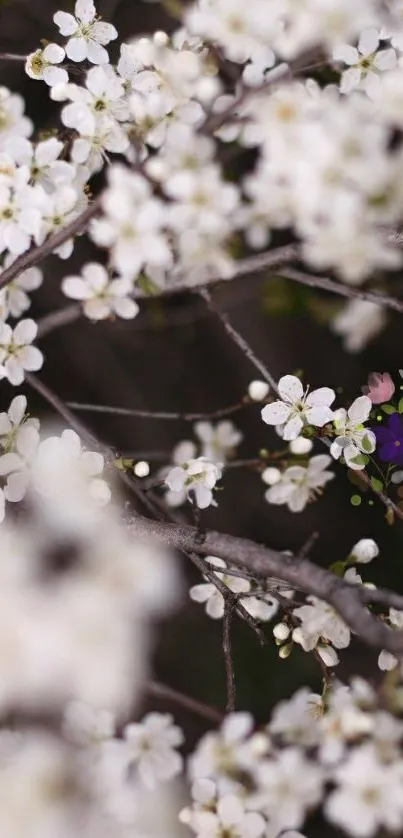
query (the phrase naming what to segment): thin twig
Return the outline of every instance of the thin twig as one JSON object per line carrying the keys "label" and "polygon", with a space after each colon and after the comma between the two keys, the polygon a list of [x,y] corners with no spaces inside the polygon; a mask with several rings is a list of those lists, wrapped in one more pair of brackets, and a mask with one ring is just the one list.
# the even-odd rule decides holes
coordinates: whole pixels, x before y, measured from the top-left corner
{"label": "thin twig", "polygon": [[235,600],[227,600],[224,606],[223,623],[223,651],[225,664],[227,692],[226,713],[235,712],[236,691],[234,667],[232,653],[231,631],[233,611],[235,604]]}
{"label": "thin twig", "polygon": [[0,53],[0,61],[24,63],[27,59],[27,55],[16,54],[10,53]]}
{"label": "thin twig", "polygon": [[271,387],[277,393],[277,383],[263,362],[257,357],[252,349],[243,336],[234,328],[229,320],[228,315],[215,307],[210,294],[208,290],[204,288],[198,291],[207,304],[212,312],[218,316],[224,327],[226,332],[243,353],[259,372],[264,379]]}
{"label": "thin twig", "polygon": [[209,413],[196,413],[180,412],[154,411],[132,408],[127,408],[108,406],[90,404],[68,401],[67,405],[71,408],[79,411],[100,413],[157,420],[166,420],[191,421],[217,419],[228,416],[240,411],[242,408],[251,403],[246,399],[236,404],[228,406]]}
{"label": "thin twig", "polygon": [[300,549],[298,555],[302,558],[307,558],[310,554],[313,548],[319,537],[319,533],[315,531],[310,534],[310,535],[306,540]]}
{"label": "thin twig", "polygon": [[288,268],[285,270],[281,270],[281,277],[291,280],[309,287],[317,288],[342,296],[353,299],[358,299],[376,304],[380,306],[394,310],[403,314],[403,301],[376,291],[369,291],[352,287],[332,280],[326,277],[322,277],[305,273],[294,269]]}
{"label": "thin twig", "polygon": [[220,724],[225,716],[219,710],[198,700],[186,695],[179,691],[157,681],[149,681],[146,686],[146,692],[154,697],[162,699],[177,705],[215,724]]}

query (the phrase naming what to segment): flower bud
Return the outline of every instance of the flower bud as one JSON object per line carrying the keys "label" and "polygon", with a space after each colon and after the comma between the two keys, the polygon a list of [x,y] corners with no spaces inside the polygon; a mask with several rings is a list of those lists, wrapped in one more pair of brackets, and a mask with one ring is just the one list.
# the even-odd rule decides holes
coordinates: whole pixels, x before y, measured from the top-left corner
{"label": "flower bud", "polygon": [[268,467],[263,471],[262,475],[262,479],[267,485],[272,486],[279,482],[281,478],[281,473],[278,468],[272,467]]}
{"label": "flower bud", "polygon": [[292,642],[288,644],[283,646],[279,649],[279,657],[282,659],[287,659],[290,655],[292,651],[293,646]]}
{"label": "flower bud", "polygon": [[280,641],[286,641],[290,634],[290,630],[288,626],[284,623],[277,623],[273,628],[273,634],[276,639]]}
{"label": "flower bud", "polygon": [[148,462],[144,461],[141,461],[137,462],[134,468],[134,472],[137,477],[142,478],[146,477],[148,476],[150,472],[150,468]]}
{"label": "flower bud", "polygon": [[250,398],[254,401],[263,401],[268,394],[270,389],[268,384],[266,382],[259,380],[253,380],[249,385],[248,390],[248,394]]}
{"label": "flower bud", "polygon": [[379,555],[379,547],[373,539],[365,538],[357,542],[351,550],[351,557],[358,563],[369,563],[374,558]]}
{"label": "flower bud", "polygon": [[307,454],[312,450],[313,446],[312,441],[302,436],[300,436],[291,441],[289,445],[290,450],[293,454],[300,455]]}

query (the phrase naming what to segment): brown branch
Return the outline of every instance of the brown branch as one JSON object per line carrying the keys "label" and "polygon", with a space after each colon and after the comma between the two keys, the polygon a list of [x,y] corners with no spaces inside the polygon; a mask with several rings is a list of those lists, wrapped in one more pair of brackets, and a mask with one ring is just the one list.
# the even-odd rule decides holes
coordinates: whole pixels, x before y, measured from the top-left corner
{"label": "brown branch", "polygon": [[50,236],[40,245],[32,248],[18,258],[7,268],[0,273],[0,289],[4,287],[10,283],[24,271],[33,266],[39,263],[72,237],[84,229],[88,222],[99,210],[101,205],[102,195],[99,195],[93,202],[89,204],[83,212],[60,230]]}
{"label": "brown branch", "polygon": [[144,418],[156,420],[176,420],[193,422],[199,420],[206,420],[217,419],[231,415],[239,411],[250,402],[246,399],[242,402],[207,413],[199,413],[152,411],[133,408],[127,408],[88,404],[68,401],[67,405],[74,410],[132,417]]}
{"label": "brown branch", "polygon": [[328,278],[305,273],[294,269],[287,269],[281,272],[281,277],[291,280],[309,287],[317,288],[338,295],[353,299],[359,299],[365,301],[374,303],[380,306],[394,310],[403,314],[403,301],[376,291],[369,291],[355,288],[332,280]]}
{"label": "brown branch", "polygon": [[403,632],[390,630],[384,623],[368,612],[364,604],[368,589],[361,586],[350,584],[343,579],[305,559],[288,556],[252,541],[213,531],[207,531],[202,543],[197,537],[197,531],[194,527],[153,522],[140,517],[129,520],[128,526],[133,535],[158,539],[182,551],[192,551],[204,555],[214,555],[234,565],[248,570],[260,576],[277,578],[294,588],[319,598],[329,603],[358,637],[369,645],[379,649],[385,649],[396,655],[403,655]]}
{"label": "brown branch", "polygon": [[235,676],[232,653],[231,631],[233,612],[235,605],[235,598],[231,601],[227,601],[224,606],[223,625],[223,650],[226,675],[227,696],[226,709],[226,713],[230,713],[235,711],[236,692]]}
{"label": "brown branch", "polygon": [[146,686],[146,692],[154,697],[164,700],[179,706],[215,724],[220,724],[225,716],[218,709],[197,700],[159,682],[155,681],[150,681]]}
{"label": "brown branch", "polygon": [[216,308],[213,303],[211,296],[208,290],[204,288],[199,293],[206,302],[213,314],[217,315],[223,325],[225,330],[232,340],[240,349],[274,391],[277,392],[277,383],[265,365],[256,355],[246,340],[232,325],[227,314]]}
{"label": "brown branch", "polygon": [[16,54],[10,53],[0,53],[0,61],[13,62],[24,63],[27,59],[27,55]]}

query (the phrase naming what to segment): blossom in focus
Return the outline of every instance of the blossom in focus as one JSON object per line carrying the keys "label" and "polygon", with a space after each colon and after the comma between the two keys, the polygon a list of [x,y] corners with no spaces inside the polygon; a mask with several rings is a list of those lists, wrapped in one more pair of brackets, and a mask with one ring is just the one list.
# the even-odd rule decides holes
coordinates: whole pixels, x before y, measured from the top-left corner
{"label": "blossom in focus", "polygon": [[112,279],[105,268],[97,263],[89,263],[82,268],[82,276],[70,276],[63,279],[62,289],[66,296],[82,302],[84,314],[91,320],[103,320],[115,314],[124,319],[131,319],[135,317],[139,310],[137,303],[129,297],[133,289],[132,282],[127,278]]}
{"label": "blossom in focus", "polygon": [[108,54],[104,47],[111,41],[117,38],[118,34],[114,26],[108,23],[104,23],[97,18],[95,6],[92,0],[77,0],[75,7],[75,15],[59,10],[53,17],[54,22],[58,27],[61,34],[69,39],[65,47],[65,52],[70,59],[76,62],[87,60],[94,64],[106,64],[109,60]]}
{"label": "blossom in focus", "polygon": [[327,455],[316,455],[310,459],[307,467],[301,466],[292,466],[288,468],[281,474],[281,478],[271,485],[265,494],[265,499],[270,503],[276,505],[286,504],[291,512],[299,512],[303,510],[309,501],[313,500],[317,495],[321,494],[322,487],[334,477],[333,473],[327,470],[332,458]]}
{"label": "blossom in focus", "polygon": [[343,407],[335,412],[333,421],[335,429],[338,435],[331,446],[330,451],[334,458],[339,459],[342,454],[348,467],[354,470],[360,470],[365,467],[365,463],[362,459],[362,454],[368,454],[374,452],[376,445],[376,438],[374,432],[365,428],[364,423],[369,419],[372,403],[368,396],[361,396],[356,399],[347,411]]}
{"label": "blossom in focus", "polygon": [[154,788],[160,783],[168,780],[180,773],[183,765],[183,759],[176,749],[183,744],[184,737],[181,729],[173,723],[173,717],[169,714],[152,712],[146,715],[141,722],[127,725],[123,732],[126,748],[128,763],[131,771],[134,767],[142,781],[147,788]]}
{"label": "blossom in focus", "polygon": [[265,406],[260,413],[265,424],[274,425],[284,425],[282,436],[285,440],[292,440],[298,437],[305,423],[321,427],[331,420],[333,413],[330,408],[335,398],[335,393],[331,388],[323,387],[311,392],[305,391],[301,382],[298,378],[292,375],[287,375],[280,379],[278,385],[278,391],[281,399]]}
{"label": "blossom in focus", "polygon": [[39,49],[28,55],[25,65],[25,70],[28,76],[36,80],[42,80],[51,87],[59,84],[63,84],[67,83],[69,78],[66,70],[56,65],[62,63],[65,57],[65,50],[56,44],[49,44],[43,49]]}
{"label": "blossom in focus", "polygon": [[0,323],[0,379],[7,378],[11,384],[18,386],[24,381],[24,371],[38,371],[43,365],[43,355],[39,349],[31,345],[37,334],[37,324],[31,319],[20,320],[14,330],[7,323]]}
{"label": "blossom in focus", "polygon": [[219,464],[211,463],[206,457],[199,457],[186,462],[182,465],[173,467],[168,473],[165,478],[165,483],[171,491],[181,493],[185,490],[190,501],[193,494],[197,506],[201,509],[204,509],[211,505],[216,506],[216,502],[213,497],[213,490],[217,482],[221,478],[222,470]]}
{"label": "blossom in focus", "polygon": [[333,58],[348,65],[349,69],[344,71],[341,78],[340,91],[346,94],[361,86],[371,98],[375,98],[380,90],[378,72],[392,70],[397,64],[396,54],[394,49],[379,50],[379,34],[376,29],[366,29],[360,36],[357,48],[347,45],[336,46],[333,52]]}
{"label": "blossom in focus", "polygon": [[403,465],[403,425],[401,416],[396,412],[389,417],[384,425],[375,427],[374,432],[377,444],[377,452],[380,459],[384,462],[393,463],[397,465]]}
{"label": "blossom in focus", "polygon": [[371,372],[368,378],[368,385],[365,385],[362,389],[364,395],[368,396],[374,405],[388,402],[392,397],[395,392],[395,386],[389,373],[386,372],[382,374],[377,372]]}
{"label": "blossom in focus", "polygon": [[305,651],[312,651],[321,639],[330,643],[339,649],[346,648],[350,642],[350,630],[334,609],[325,602],[313,596],[309,596],[308,599],[309,604],[294,609],[293,614],[300,622],[299,626],[295,628],[292,635],[295,642],[299,643]]}

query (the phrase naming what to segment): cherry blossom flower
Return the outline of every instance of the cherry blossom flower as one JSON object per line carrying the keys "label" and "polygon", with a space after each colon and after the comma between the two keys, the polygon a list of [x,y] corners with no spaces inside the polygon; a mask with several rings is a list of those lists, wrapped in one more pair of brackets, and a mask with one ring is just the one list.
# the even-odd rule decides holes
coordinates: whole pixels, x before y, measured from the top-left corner
{"label": "cherry blossom flower", "polygon": [[400,764],[388,764],[380,759],[372,743],[368,743],[353,749],[345,762],[335,773],[337,787],[330,795],[325,804],[325,813],[330,822],[342,828],[357,838],[369,838],[374,835],[383,827],[393,832],[401,830],[403,822],[402,783]]}
{"label": "cherry blossom flower", "polygon": [[20,166],[28,167],[30,183],[35,184],[39,183],[50,195],[63,184],[71,184],[75,177],[75,169],[73,165],[59,158],[64,149],[64,144],[55,137],[51,137],[34,145],[29,141],[23,138],[19,138],[10,143],[10,153]]}
{"label": "cherry blossom flower", "polygon": [[24,100],[17,94],[13,93],[4,86],[0,86],[0,151],[4,150],[6,144],[13,140],[16,136],[21,137],[26,137],[30,136],[33,130],[33,125],[30,119],[24,115]]}
{"label": "cherry blossom flower", "polygon": [[162,714],[153,712],[145,716],[141,722],[127,725],[123,732],[126,745],[127,759],[131,770],[135,768],[142,782],[147,788],[155,788],[160,782],[165,782],[180,773],[183,763],[183,759],[176,749],[183,743],[184,739],[181,729],[173,723],[173,717],[169,714]]}
{"label": "cherry blossom flower", "polygon": [[178,466],[173,467],[168,473],[164,480],[170,491],[182,493],[185,489],[189,500],[195,499],[196,504],[200,509],[204,509],[211,505],[216,506],[216,502],[213,497],[213,490],[217,482],[221,477],[222,472],[220,464],[210,462],[206,457],[200,457],[190,460]]}
{"label": "cherry blossom flower", "polygon": [[[323,780],[323,771],[314,762],[307,760],[298,748],[290,747],[277,754],[275,759],[264,760],[258,767],[257,772],[262,810],[268,817],[271,824],[278,834],[284,829],[297,829],[303,825],[307,811],[318,803],[322,796]],[[298,784],[294,781],[298,776]]]}
{"label": "cherry blossom flower", "polygon": [[286,440],[292,440],[297,438],[305,423],[321,427],[331,420],[333,414],[330,407],[335,398],[335,393],[332,389],[325,387],[310,392],[305,391],[300,380],[294,376],[288,375],[280,379],[278,385],[278,391],[281,399],[265,406],[261,413],[263,421],[267,424],[274,425],[284,425],[282,436]]}
{"label": "cherry blossom flower", "polygon": [[63,84],[67,83],[69,78],[66,70],[58,66],[65,58],[65,50],[56,44],[49,44],[43,49],[39,49],[28,55],[25,66],[25,70],[28,76],[36,80],[42,80],[51,87],[59,84]]}
{"label": "cherry blossom flower", "polygon": [[301,466],[290,466],[281,474],[281,478],[273,483],[265,494],[265,499],[270,503],[276,505],[286,504],[291,512],[301,512],[309,501],[313,500],[315,496],[321,494],[321,488],[334,478],[334,474],[326,469],[331,462],[331,458],[327,455],[316,455],[310,459],[307,467]]}
{"label": "cherry blossom flower", "polygon": [[[32,267],[23,272],[14,280],[4,288],[0,290],[0,307],[1,319],[6,320],[9,316],[18,318],[29,309],[31,302],[27,292],[33,291],[40,287],[44,278],[41,269],[37,267]],[[9,256],[4,261],[4,269],[13,263],[14,258]]]}
{"label": "cherry blossom flower", "polygon": [[[191,599],[199,603],[205,603],[205,611],[212,619],[220,619],[224,616],[225,604],[224,597],[212,582],[206,581],[191,588],[189,592]],[[272,619],[278,609],[278,602],[265,593],[262,598],[253,596],[240,597],[240,601],[245,609],[255,618],[263,621]],[[218,570],[213,574],[226,585],[232,591],[237,595],[251,592],[251,585],[248,580],[226,573],[227,565],[223,560],[213,556],[206,556],[206,560]]]}
{"label": "cherry blossom flower", "polygon": [[65,47],[67,57],[76,62],[87,60],[94,64],[106,64],[109,60],[108,54],[104,47],[118,36],[117,30],[111,24],[100,21],[96,16],[96,10],[92,0],[77,0],[75,7],[75,16],[62,11],[57,12],[53,18],[62,35],[69,38]]}
{"label": "cherry blossom flower", "polygon": [[293,632],[293,639],[303,647],[305,651],[310,651],[316,647],[320,639],[324,640],[332,644],[339,649],[346,648],[350,642],[350,631],[348,627],[332,607],[323,601],[313,596],[309,596],[308,599],[309,604],[294,609],[293,614],[301,623]]}
{"label": "cherry blossom flower", "polygon": [[31,345],[37,334],[37,324],[30,318],[19,322],[14,330],[6,323],[0,323],[0,378],[7,378],[15,387],[24,381],[24,371],[38,371],[43,365],[43,355],[39,349]]}
{"label": "cherry blossom flower", "polygon": [[91,320],[102,320],[114,315],[127,319],[131,319],[135,317],[139,310],[137,303],[129,297],[133,289],[131,281],[127,278],[112,279],[105,268],[97,263],[88,263],[82,270],[82,277],[72,276],[64,278],[62,285],[62,289],[65,295],[73,299],[82,301],[84,314]]}
{"label": "cherry blossom flower", "polygon": [[374,372],[369,374],[368,384],[362,388],[362,392],[371,399],[372,404],[379,404],[387,402],[391,399],[396,389],[389,373],[380,373]]}
{"label": "cherry blossom flower", "polygon": [[215,811],[202,810],[194,814],[190,822],[191,827],[197,834],[198,838],[223,838],[229,834],[235,838],[260,838],[266,828],[266,820],[260,813],[248,811],[237,795],[227,794],[217,800]]}
{"label": "cherry blossom flower", "polygon": [[202,455],[212,462],[223,463],[232,456],[236,447],[243,440],[243,435],[230,420],[225,420],[220,422],[214,427],[212,423],[205,421],[201,421],[195,424],[194,429],[196,435],[202,444]]}
{"label": "cherry blossom flower", "polygon": [[346,63],[350,68],[342,73],[340,88],[341,92],[347,94],[357,87],[362,87],[371,98],[379,95],[380,89],[378,73],[384,71],[392,70],[396,65],[396,54],[394,49],[379,50],[379,32],[375,29],[368,29],[361,33],[357,48],[347,45],[337,46],[333,52],[333,59]]}
{"label": "cherry blossom flower", "polygon": [[376,437],[374,432],[365,428],[364,423],[368,420],[372,406],[371,400],[366,396],[361,396],[356,399],[347,411],[343,408],[338,409],[334,415],[333,423],[338,436],[331,445],[330,452],[335,459],[339,459],[342,454],[348,467],[354,470],[361,470],[366,466],[361,454],[371,454],[376,448]]}

